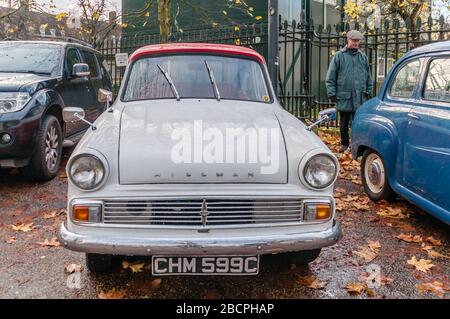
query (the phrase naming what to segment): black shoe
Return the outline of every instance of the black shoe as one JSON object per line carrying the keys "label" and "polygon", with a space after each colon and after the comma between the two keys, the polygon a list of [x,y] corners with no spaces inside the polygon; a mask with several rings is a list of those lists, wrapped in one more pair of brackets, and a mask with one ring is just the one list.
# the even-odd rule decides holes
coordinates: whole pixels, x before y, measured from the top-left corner
{"label": "black shoe", "polygon": [[341,145],[339,149],[339,153],[343,153],[350,147],[343,145]]}

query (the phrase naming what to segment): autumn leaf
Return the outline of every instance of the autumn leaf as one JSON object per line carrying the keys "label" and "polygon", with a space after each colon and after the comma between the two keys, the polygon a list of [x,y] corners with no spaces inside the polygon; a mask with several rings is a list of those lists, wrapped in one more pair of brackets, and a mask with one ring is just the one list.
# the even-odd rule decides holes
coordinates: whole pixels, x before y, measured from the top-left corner
{"label": "autumn leaf", "polygon": [[374,241],[368,240],[368,246],[371,250],[375,252],[378,251],[379,248],[381,248],[381,246],[379,242],[380,241]]}
{"label": "autumn leaf", "polygon": [[56,217],[66,212],[64,211],[66,210],[60,210],[62,211],[57,212],[59,211],[53,211],[49,213],[44,214],[42,218],[45,219],[51,219]]}
{"label": "autumn leaf", "polygon": [[446,287],[444,287],[443,283],[436,281],[432,281],[434,282],[425,283],[419,284],[421,285],[416,285],[417,290],[421,293],[423,293],[428,292],[436,295],[439,297],[443,297],[448,290],[450,289]]}
{"label": "autumn leaf", "polygon": [[221,294],[219,292],[215,291],[210,291],[206,292],[206,293],[204,297],[206,299],[219,299],[221,298]]}
{"label": "autumn leaf", "polygon": [[395,237],[406,242],[411,243],[420,243],[423,241],[421,236],[419,235],[415,235],[415,236],[411,234],[406,234],[402,233],[399,235]]}
{"label": "autumn leaf", "polygon": [[138,261],[133,263],[129,263],[128,261],[123,261],[122,264],[122,268],[125,269],[131,269],[132,271],[132,273],[138,273],[143,271],[143,269],[144,265],[146,264]]}
{"label": "autumn leaf", "polygon": [[154,279],[150,284],[152,288],[157,289],[155,288],[159,288],[160,284],[161,286],[162,280],[161,278],[157,278],[159,279]]}
{"label": "autumn leaf", "polygon": [[9,237],[9,238],[4,241],[8,244],[11,244],[17,241],[16,237]]}
{"label": "autumn leaf", "polygon": [[431,268],[435,266],[432,262],[431,260],[427,260],[423,259],[417,260],[418,259],[414,256],[409,260],[407,262],[408,264],[413,266],[418,270],[422,272],[427,273]]}
{"label": "autumn leaf", "polygon": [[15,231],[22,232],[29,232],[38,227],[34,226],[33,225],[32,221],[31,223],[21,223],[14,225],[10,225],[10,228]]}
{"label": "autumn leaf", "polygon": [[366,291],[367,287],[366,285],[358,283],[350,283],[344,288],[346,288],[348,293],[351,294],[355,295],[357,294],[361,294]]}
{"label": "autumn leaf", "polygon": [[430,258],[442,258],[449,259],[450,257],[450,256],[442,254],[434,250],[433,251],[433,246],[427,245],[424,243],[423,242],[421,248],[427,252]]}
{"label": "autumn leaf", "polygon": [[360,257],[365,260],[366,263],[368,263],[375,259],[378,256],[379,250],[381,247],[380,243],[378,241],[374,241],[368,240],[368,247],[361,247],[360,245],[360,249],[357,251],[353,251],[354,254]]}
{"label": "autumn leaf", "polygon": [[107,292],[100,292],[100,294],[98,296],[99,299],[121,299],[125,298],[126,294],[123,290],[116,290],[114,287],[113,289]]}
{"label": "autumn leaf", "polygon": [[300,277],[299,278],[298,283],[302,286],[313,289],[321,289],[325,288],[326,284],[326,282],[322,282],[312,276],[302,276]]}
{"label": "autumn leaf", "polygon": [[434,238],[430,236],[431,237],[427,237],[426,240],[429,243],[435,246],[441,246],[442,244],[443,243],[439,240],[435,239]]}
{"label": "autumn leaf", "polygon": [[257,16],[254,18],[258,21],[264,18],[261,16]]}
{"label": "autumn leaf", "polygon": [[51,240],[45,239],[44,242],[37,242],[40,246],[47,247],[56,247],[60,246],[60,244],[57,238],[58,237],[53,237]]}
{"label": "autumn leaf", "polygon": [[80,272],[84,269],[83,268],[82,266],[77,264],[72,263],[68,265],[66,265],[64,269],[65,273],[71,274],[76,272]]}
{"label": "autumn leaf", "polygon": [[365,247],[362,247],[361,249],[357,251],[353,251],[354,254],[360,257],[365,260],[366,263],[368,263],[375,259],[378,255],[377,253],[370,249]]}
{"label": "autumn leaf", "polygon": [[387,206],[382,208],[377,211],[377,214],[383,217],[398,219],[402,219],[409,218],[409,214],[405,213],[403,208],[401,207],[393,207]]}

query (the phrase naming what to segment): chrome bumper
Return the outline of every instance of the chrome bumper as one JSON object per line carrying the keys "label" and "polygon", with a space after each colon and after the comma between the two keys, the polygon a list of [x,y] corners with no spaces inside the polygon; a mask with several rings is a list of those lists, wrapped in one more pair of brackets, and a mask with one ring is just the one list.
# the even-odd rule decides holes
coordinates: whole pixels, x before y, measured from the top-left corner
{"label": "chrome bumper", "polygon": [[61,225],[60,234],[60,240],[67,249],[89,253],[136,256],[155,255],[247,255],[256,255],[316,249],[333,245],[342,237],[342,231],[339,222],[335,221],[332,228],[319,232],[302,233],[292,234],[282,234],[275,236],[245,237],[231,238],[201,239],[187,239],[183,240],[166,238],[152,239],[121,238],[107,237],[84,236],[68,231],[64,223]]}

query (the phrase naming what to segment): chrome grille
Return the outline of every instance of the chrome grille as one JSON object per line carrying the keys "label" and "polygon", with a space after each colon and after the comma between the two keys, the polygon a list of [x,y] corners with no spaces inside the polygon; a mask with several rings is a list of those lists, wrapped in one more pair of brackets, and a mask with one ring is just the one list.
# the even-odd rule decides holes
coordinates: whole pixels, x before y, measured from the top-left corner
{"label": "chrome grille", "polygon": [[[145,225],[200,227],[209,226],[230,226],[237,225],[294,223],[302,221],[302,200],[295,198],[288,198],[280,199],[275,199],[162,199],[148,200],[134,199],[126,200],[122,199],[104,200],[103,223],[108,224]],[[202,206],[206,207],[206,211],[202,217]]]}

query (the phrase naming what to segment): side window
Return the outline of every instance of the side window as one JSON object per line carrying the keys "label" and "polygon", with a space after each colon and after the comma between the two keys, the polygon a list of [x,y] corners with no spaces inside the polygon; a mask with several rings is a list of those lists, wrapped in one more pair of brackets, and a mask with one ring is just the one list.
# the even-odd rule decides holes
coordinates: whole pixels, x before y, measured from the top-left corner
{"label": "side window", "polygon": [[109,67],[107,63],[103,57],[98,55],[97,54],[97,59],[99,63],[100,67],[100,70],[103,78],[106,78],[110,80],[111,82],[111,79],[109,71],[108,72]]}
{"label": "side window", "polygon": [[74,48],[70,48],[67,52],[66,61],[67,71],[68,69],[69,74],[72,74],[73,66],[78,63],[81,63],[81,61],[80,57],[78,53],[78,50]]}
{"label": "side window", "polygon": [[424,99],[437,101],[450,102],[450,58],[442,58],[440,59],[436,59],[431,61],[428,72],[426,80],[424,93],[423,95]]}
{"label": "side window", "polygon": [[416,60],[405,64],[396,75],[391,87],[390,92],[391,97],[410,98],[413,96],[419,74],[420,66],[420,61]]}
{"label": "side window", "polygon": [[95,62],[95,57],[93,53],[86,51],[82,51],[83,58],[86,64],[88,64],[90,72],[91,72],[91,77],[99,77],[99,72],[96,61]]}

